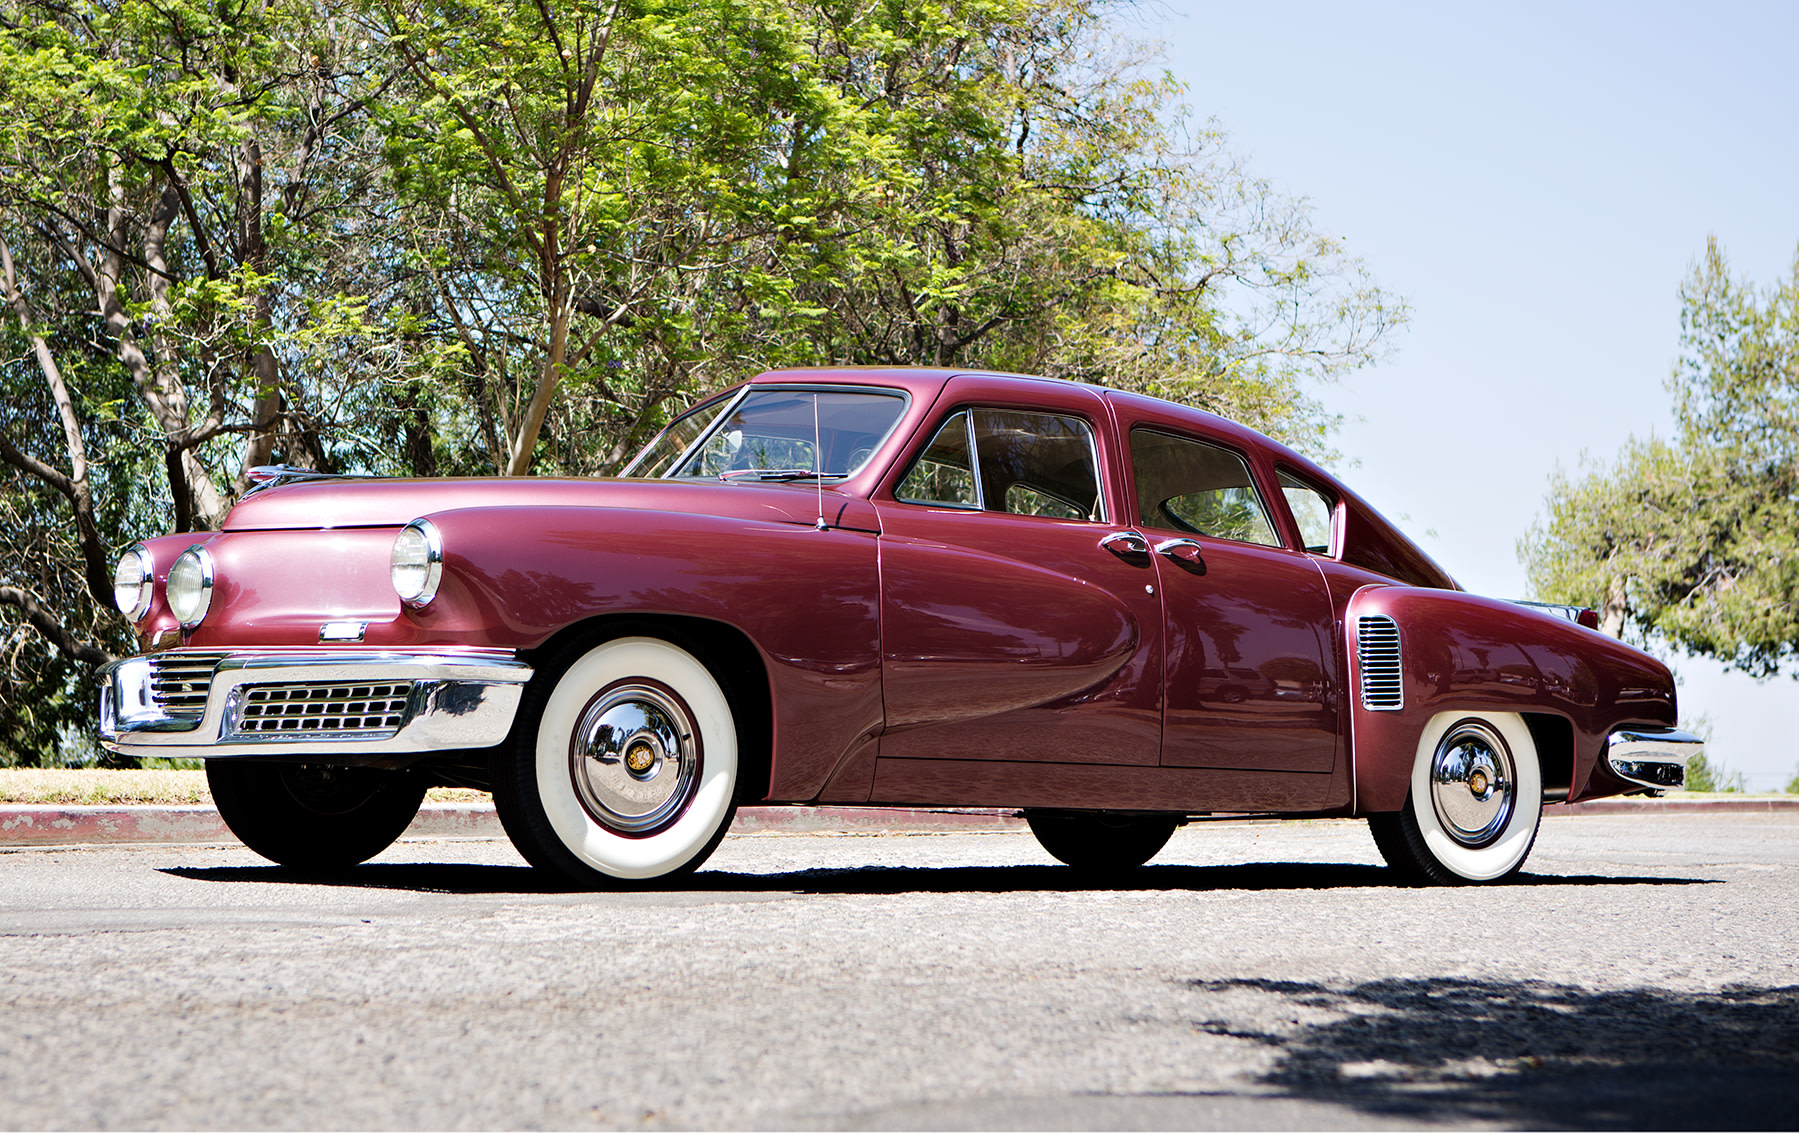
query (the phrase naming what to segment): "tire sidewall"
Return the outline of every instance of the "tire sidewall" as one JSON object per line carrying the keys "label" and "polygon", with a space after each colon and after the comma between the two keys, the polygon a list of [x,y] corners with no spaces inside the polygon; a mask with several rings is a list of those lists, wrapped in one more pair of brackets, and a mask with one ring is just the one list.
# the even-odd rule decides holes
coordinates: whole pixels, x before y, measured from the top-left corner
{"label": "tire sidewall", "polygon": [[[629,637],[611,640],[580,655],[564,670],[545,702],[536,728],[531,771],[536,795],[546,823],[563,848],[581,864],[608,877],[644,881],[676,872],[708,853],[732,813],[738,763],[737,738],[730,703],[718,681],[698,659],[677,646],[657,638]],[[697,728],[702,757],[689,802],[676,818],[654,834],[636,837],[620,834],[595,821],[581,801],[571,775],[571,739],[583,712],[596,692],[622,680],[647,678],[662,684],[683,702]]]}
{"label": "tire sidewall", "polygon": [[[1542,809],[1541,769],[1529,728],[1519,715],[1505,713],[1456,711],[1433,715],[1421,736],[1412,772],[1409,804],[1425,851],[1444,869],[1468,881],[1489,881],[1504,877],[1520,868],[1534,843]],[[1497,839],[1481,847],[1469,847],[1455,840],[1444,827],[1432,802],[1430,775],[1436,749],[1448,732],[1458,724],[1471,719],[1482,721],[1495,730],[1510,751],[1516,782],[1516,794],[1510,821]]]}

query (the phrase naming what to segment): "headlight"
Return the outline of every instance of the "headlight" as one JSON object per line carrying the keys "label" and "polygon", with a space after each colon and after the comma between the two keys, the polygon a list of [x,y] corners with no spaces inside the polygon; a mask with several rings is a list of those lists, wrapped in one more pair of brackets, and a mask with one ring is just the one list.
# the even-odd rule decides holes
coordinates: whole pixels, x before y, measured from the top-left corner
{"label": "headlight", "polygon": [[443,552],[441,538],[436,528],[428,520],[420,518],[407,525],[396,537],[391,554],[391,582],[401,600],[410,606],[421,607],[433,600],[441,580]]}
{"label": "headlight", "polygon": [[165,585],[165,592],[169,607],[184,627],[191,629],[203,619],[210,605],[214,580],[214,565],[211,557],[203,547],[194,546],[182,553],[171,566]]}
{"label": "headlight", "polygon": [[128,620],[135,623],[147,613],[153,596],[153,570],[148,551],[142,544],[137,544],[125,552],[116,566],[114,576],[114,591],[115,603]]}

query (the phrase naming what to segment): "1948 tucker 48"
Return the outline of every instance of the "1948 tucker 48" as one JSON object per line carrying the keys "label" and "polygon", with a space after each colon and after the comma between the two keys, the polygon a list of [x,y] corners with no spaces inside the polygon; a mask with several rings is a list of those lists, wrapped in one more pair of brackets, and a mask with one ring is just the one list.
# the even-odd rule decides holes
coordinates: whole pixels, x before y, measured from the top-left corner
{"label": "1948 tucker 48", "polygon": [[708,400],[672,423],[618,479],[389,480],[310,476],[279,469],[233,509],[222,531],[151,538],[122,557],[115,588],[145,652],[105,670],[100,733],[109,750],[138,756],[204,756],[216,805],[234,833],[271,860],[312,869],[356,864],[400,835],[432,782],[490,787],[506,831],[529,862],[579,883],[646,882],[696,868],[721,839],[739,803],[1019,807],[1049,853],[1076,867],[1117,870],[1147,862],[1187,817],[1214,812],[1366,817],[1384,859],[1408,876],[1440,882],[1504,879],[1522,866],[1547,803],[1680,787],[1699,740],[1676,730],[1675,688],[1663,664],[1594,630],[1592,613],[1473,597],[1357,496],[1301,455],[1228,420],[1151,398],[1047,379],[965,372],[872,369],[771,372]]}

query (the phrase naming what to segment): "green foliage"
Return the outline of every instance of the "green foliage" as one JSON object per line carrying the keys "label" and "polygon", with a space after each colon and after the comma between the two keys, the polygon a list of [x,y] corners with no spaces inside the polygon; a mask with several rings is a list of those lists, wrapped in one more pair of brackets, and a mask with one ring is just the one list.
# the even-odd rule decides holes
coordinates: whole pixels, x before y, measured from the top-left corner
{"label": "green foliage", "polygon": [[1785,793],[1793,795],[1799,795],[1799,768],[1796,768],[1793,777],[1789,780],[1784,789]]}
{"label": "green foliage", "polygon": [[1662,641],[1763,678],[1790,668],[1799,647],[1799,391],[1799,258],[1791,277],[1764,291],[1731,278],[1722,250],[1713,241],[1683,288],[1681,354],[1668,388],[1675,398],[1678,427],[1674,439],[1633,440],[1612,465],[1585,469],[1577,478],[1558,472],[1552,483],[1547,515],[1519,545],[1536,592],[1548,600],[1602,608],[1607,631],[1646,642]]}
{"label": "green foliage", "polygon": [[1742,793],[1745,789],[1745,776],[1740,772],[1731,771],[1724,763],[1714,763],[1703,753],[1690,760],[1687,769],[1687,788],[1692,791],[1707,793]]}
{"label": "green foliage", "polygon": [[137,646],[107,599],[110,562],[144,534],[218,525],[255,464],[278,462],[377,474],[610,473],[693,399],[771,366],[850,363],[930,365],[1039,372],[1153,392],[1219,411],[1322,454],[1334,423],[1307,391],[1373,357],[1405,307],[1373,287],[1339,243],[1312,230],[1304,206],[1241,171],[1215,130],[1193,126],[1149,48],[1112,34],[1114,0],[270,0],[250,6],[136,0],[13,0],[0,27],[0,238],[14,263],[0,337],[0,743],[13,761],[87,761],[92,662]]}

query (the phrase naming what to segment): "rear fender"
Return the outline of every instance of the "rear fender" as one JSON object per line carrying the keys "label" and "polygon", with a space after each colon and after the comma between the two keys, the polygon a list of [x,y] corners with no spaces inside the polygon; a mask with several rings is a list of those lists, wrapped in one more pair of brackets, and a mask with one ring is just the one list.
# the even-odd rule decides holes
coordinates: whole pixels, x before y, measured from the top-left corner
{"label": "rear fender", "polygon": [[[1350,679],[1352,755],[1356,813],[1392,812],[1404,805],[1416,752],[1428,721],[1441,712],[1490,712],[1523,714],[1537,735],[1556,736],[1558,717],[1572,734],[1571,761],[1566,771],[1567,799],[1614,792],[1627,785],[1591,782],[1609,733],[1626,723],[1674,725],[1677,710],[1672,675],[1664,664],[1635,648],[1565,620],[1518,605],[1459,592],[1392,586],[1369,586],[1357,592],[1346,608],[1346,634]],[[1378,657],[1381,630],[1398,631],[1398,664]]]}

